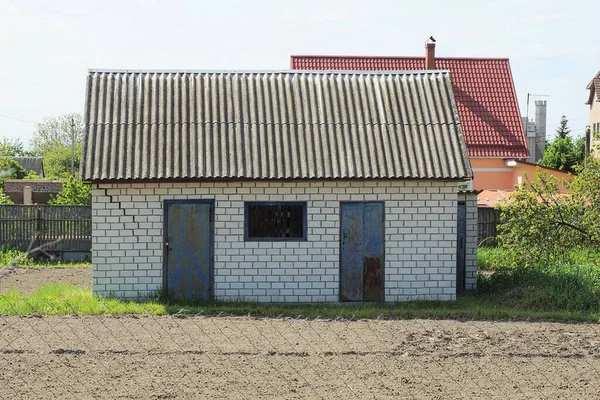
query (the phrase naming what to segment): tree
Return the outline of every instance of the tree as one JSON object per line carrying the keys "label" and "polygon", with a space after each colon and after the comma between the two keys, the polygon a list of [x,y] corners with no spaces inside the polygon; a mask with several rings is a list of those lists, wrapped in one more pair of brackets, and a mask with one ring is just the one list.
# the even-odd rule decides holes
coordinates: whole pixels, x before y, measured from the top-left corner
{"label": "tree", "polygon": [[44,156],[52,149],[57,147],[64,148],[70,148],[72,141],[71,121],[75,121],[75,144],[81,144],[83,136],[83,119],[81,115],[77,113],[73,113],[60,116],[56,118],[52,117],[44,118],[43,122],[36,125],[36,130],[30,144],[33,152],[38,155]]}
{"label": "tree", "polygon": [[10,157],[27,155],[28,152],[25,151],[23,144],[20,139],[16,138],[10,138],[4,137],[0,143],[0,156],[6,156]]}
{"label": "tree", "polygon": [[[538,171],[534,180],[529,181],[513,193],[507,203],[500,206],[504,223],[500,227],[499,241],[508,251],[512,258],[506,262],[524,266],[543,259],[565,258],[574,249],[581,247],[600,247],[600,160],[590,158],[586,167],[571,182],[555,178]],[[558,182],[566,187],[566,193],[560,193]]]}
{"label": "tree", "polygon": [[[71,159],[72,155],[71,151],[71,147],[57,146],[49,149],[44,155],[44,168],[46,177],[52,179],[68,179],[71,175]],[[81,144],[76,144],[74,158],[74,167],[75,175],[78,176],[81,154]]]}
{"label": "tree", "polygon": [[27,175],[27,171],[19,163],[8,157],[0,157],[0,186],[3,186],[4,181],[10,179],[21,179]]}
{"label": "tree", "polygon": [[69,177],[63,184],[62,189],[54,198],[49,201],[49,204],[58,205],[91,205],[91,186],[85,183],[81,180],[75,177]]}
{"label": "tree", "polygon": [[568,120],[566,116],[562,114],[559,126],[556,130],[557,134],[557,138],[563,139],[567,137],[570,133],[571,132],[569,128],[568,127]]}
{"label": "tree", "polygon": [[50,178],[63,179],[71,176],[71,156],[72,132],[71,121],[75,121],[75,148],[74,167],[76,174],[79,168],[79,162],[81,153],[83,133],[83,120],[80,114],[74,113],[54,118],[45,118],[44,121],[36,126],[36,131],[31,141],[31,148],[38,155],[44,157],[45,175]]}
{"label": "tree", "polygon": [[558,169],[568,172],[575,172],[576,168],[581,162],[583,159],[583,154],[580,155],[576,146],[570,137],[566,137],[562,138],[555,138],[545,150],[542,159],[540,160],[540,164],[547,167]]}
{"label": "tree", "polygon": [[568,119],[563,114],[560,121],[559,126],[556,130],[557,136],[546,148],[540,164],[547,167],[563,170],[567,172],[576,172],[583,163],[585,152],[585,139],[579,139],[574,142],[570,135],[570,130],[568,127]]}
{"label": "tree", "polygon": [[12,200],[4,194],[3,189],[4,181],[10,179],[22,179],[26,175],[26,171],[19,163],[8,157],[0,156],[0,204],[13,204]]}

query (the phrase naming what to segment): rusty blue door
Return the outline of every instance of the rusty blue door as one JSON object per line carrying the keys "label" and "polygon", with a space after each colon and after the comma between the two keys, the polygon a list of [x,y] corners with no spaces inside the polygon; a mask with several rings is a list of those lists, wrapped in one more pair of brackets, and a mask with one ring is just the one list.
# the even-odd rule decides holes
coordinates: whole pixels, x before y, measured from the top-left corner
{"label": "rusty blue door", "polygon": [[340,300],[345,301],[380,301],[384,299],[383,287],[384,283],[384,210],[383,203],[377,202],[348,202],[341,204],[340,272]]}
{"label": "rusty blue door", "polygon": [[174,201],[165,201],[166,215],[165,245],[166,249],[165,283],[167,294],[170,298],[190,300],[210,300],[212,295],[212,234],[213,230],[212,223],[212,202],[204,201]]}

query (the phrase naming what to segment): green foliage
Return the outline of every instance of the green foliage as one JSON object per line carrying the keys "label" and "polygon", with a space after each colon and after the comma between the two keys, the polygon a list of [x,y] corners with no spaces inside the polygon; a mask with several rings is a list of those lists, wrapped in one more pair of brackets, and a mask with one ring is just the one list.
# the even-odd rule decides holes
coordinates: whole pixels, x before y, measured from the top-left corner
{"label": "green foliage", "polygon": [[[42,123],[37,124],[35,133],[30,143],[34,153],[44,158],[44,166],[46,178],[63,180],[71,176],[72,143],[73,139],[75,148],[74,155],[74,175],[77,176],[80,161],[83,135],[83,120],[82,115],[75,113],[60,116],[56,118],[45,118]],[[74,121],[74,128],[72,130],[71,121]]]}
{"label": "green foliage", "polygon": [[23,179],[28,180],[40,180],[42,179],[35,171],[31,170],[28,174],[23,177]]}
{"label": "green foliage", "polygon": [[540,164],[547,167],[558,169],[568,172],[575,172],[577,168],[583,161],[584,152],[579,148],[578,143],[574,143],[571,137],[566,137],[564,138],[557,138],[552,141],[549,146],[545,149],[543,157],[540,161]]}
{"label": "green foliage", "polygon": [[4,194],[3,190],[0,186],[0,205],[7,204],[14,204],[13,202],[8,196]]}
{"label": "green foliage", "polygon": [[[498,241],[507,251],[506,265],[525,266],[543,260],[547,262],[559,259],[563,260],[575,249],[600,246],[600,161],[589,158],[587,167],[574,177],[572,182],[562,181],[538,171],[536,179],[527,183],[512,194],[509,202],[500,206],[504,223],[499,227]],[[559,182],[566,188],[566,193],[560,193]]]}
{"label": "green foliage", "polygon": [[8,157],[0,157],[0,186],[2,186],[5,180],[14,179],[22,179],[27,173],[23,167],[19,163]]}
{"label": "green foliage", "polygon": [[[71,177],[71,165],[72,151],[70,145],[68,146],[57,146],[49,148],[46,153],[43,154],[44,160],[44,166],[46,177],[50,179],[56,179],[63,180]],[[74,168],[75,176],[78,176],[81,154],[81,142],[75,145],[74,162]]]}
{"label": "green foliage", "polygon": [[569,128],[568,127],[568,120],[566,116],[562,114],[559,126],[556,130],[557,136],[557,138],[562,139],[566,138],[570,133],[571,132]]}
{"label": "green foliage", "polygon": [[0,156],[5,156],[9,157],[29,155],[29,152],[25,151],[23,144],[17,137],[13,139],[5,137],[0,142]]}
{"label": "green foliage", "polygon": [[87,261],[64,261],[59,259],[37,258],[33,258],[30,252],[15,248],[0,248],[0,268],[4,266],[23,267],[36,269],[67,268],[91,268],[91,262]]}
{"label": "green foliage", "polygon": [[62,189],[54,198],[49,201],[49,204],[58,205],[91,205],[91,186],[84,183],[81,179],[70,177],[65,181],[63,182]]}
{"label": "green foliage", "polygon": [[29,265],[33,264],[33,260],[28,253],[17,249],[0,249],[0,266]]}
{"label": "green foliage", "polygon": [[501,270],[512,269],[513,265],[507,265],[505,261],[506,261],[507,255],[505,249],[497,246],[491,247],[482,247],[478,248],[477,253],[477,266],[478,270],[483,271],[492,271]]}
{"label": "green foliage", "polygon": [[478,291],[494,299],[496,303],[510,307],[514,307],[536,311],[548,311],[555,310],[596,312],[600,311],[600,269],[597,260],[580,263],[570,260],[564,261],[557,260],[544,264],[539,264],[533,267],[518,267],[513,270],[496,271],[492,274],[480,275],[478,282]]}
{"label": "green foliage", "polygon": [[54,148],[70,148],[72,141],[72,136],[71,121],[73,120],[75,124],[75,144],[81,144],[83,136],[83,119],[81,115],[77,113],[73,113],[56,117],[58,118],[50,117],[44,118],[43,122],[36,125],[36,130],[30,144],[33,152],[38,155],[44,156]]}
{"label": "green foliage", "polygon": [[546,145],[543,157],[540,161],[540,164],[547,167],[563,170],[569,172],[576,172],[583,164],[585,153],[585,138],[583,137],[574,141],[570,135],[570,130],[568,127],[568,119],[563,114],[559,126],[556,130],[557,136],[551,143]]}

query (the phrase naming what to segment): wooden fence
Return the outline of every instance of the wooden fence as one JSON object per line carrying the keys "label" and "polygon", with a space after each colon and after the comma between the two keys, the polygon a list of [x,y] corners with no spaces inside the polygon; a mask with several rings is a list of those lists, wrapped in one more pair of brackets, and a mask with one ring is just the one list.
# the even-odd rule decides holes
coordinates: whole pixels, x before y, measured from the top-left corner
{"label": "wooden fence", "polygon": [[479,207],[478,210],[478,243],[483,246],[495,244],[495,239],[497,235],[497,230],[498,226],[501,222],[500,215],[500,211],[493,208],[485,207]]}
{"label": "wooden fence", "polygon": [[45,251],[60,252],[86,252],[91,251],[91,206],[86,206],[21,205],[0,205],[0,247],[14,247],[24,249],[33,249],[38,248]]}

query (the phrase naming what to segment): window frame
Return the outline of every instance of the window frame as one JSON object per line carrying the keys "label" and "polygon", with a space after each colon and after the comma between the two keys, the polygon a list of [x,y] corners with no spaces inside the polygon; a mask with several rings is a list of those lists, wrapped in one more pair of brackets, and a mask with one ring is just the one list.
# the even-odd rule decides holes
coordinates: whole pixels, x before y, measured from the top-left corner
{"label": "window frame", "polygon": [[[308,205],[306,201],[246,201],[244,204],[244,241],[255,242],[300,242],[307,241],[307,213]],[[302,225],[302,237],[254,237],[249,235],[249,208],[252,206],[282,206],[280,205],[297,206],[302,206]]]}

